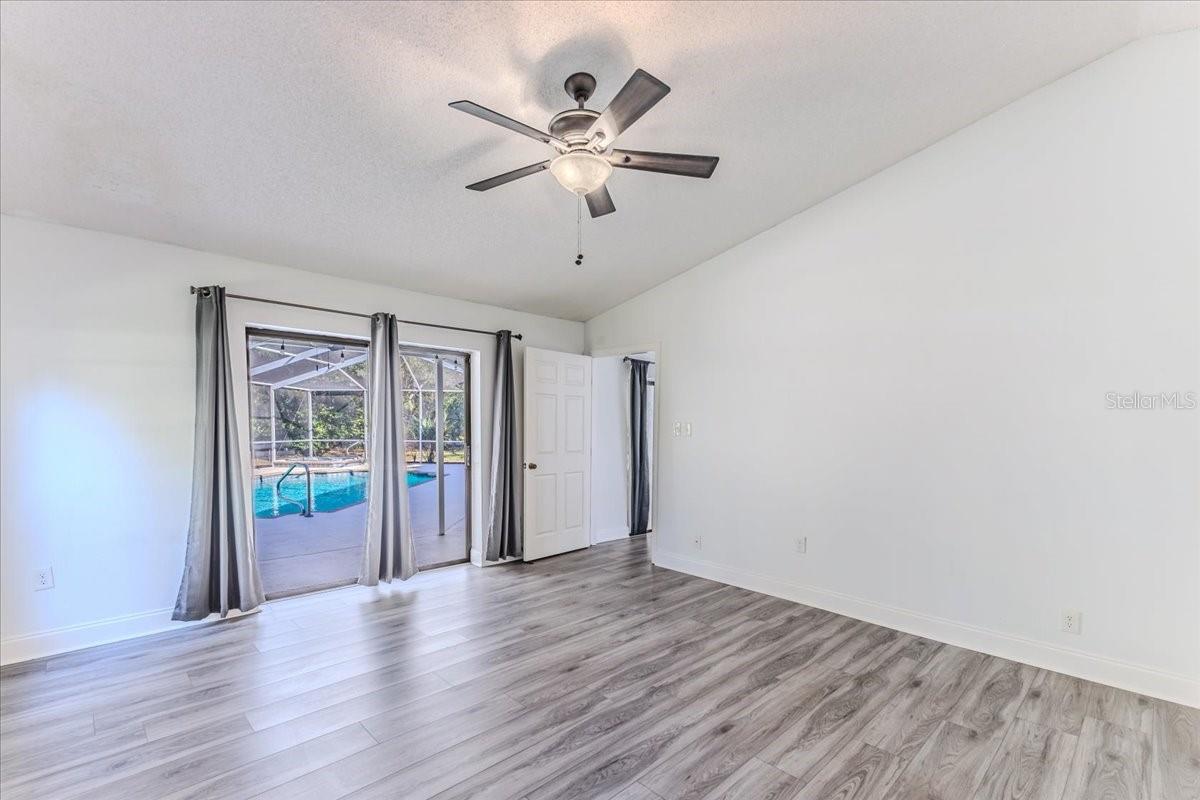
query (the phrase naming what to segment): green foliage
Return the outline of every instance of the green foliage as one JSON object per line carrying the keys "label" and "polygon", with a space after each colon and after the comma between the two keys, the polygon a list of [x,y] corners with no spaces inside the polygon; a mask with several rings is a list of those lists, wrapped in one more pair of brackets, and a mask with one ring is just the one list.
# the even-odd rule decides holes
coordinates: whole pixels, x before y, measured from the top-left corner
{"label": "green foliage", "polygon": [[313,397],[313,436],[317,439],[362,439],[365,434],[365,412],[362,393],[316,393]]}
{"label": "green foliage", "polygon": [[443,394],[445,412],[444,423],[446,440],[463,440],[465,431],[465,418],[464,393],[460,392]]}
{"label": "green foliage", "polygon": [[[367,364],[361,363],[316,376],[304,382],[304,386],[312,390],[312,436],[316,441],[313,454],[320,455],[352,449],[351,441],[362,442],[366,432],[366,413],[363,392],[346,389],[347,374],[365,386],[367,379]],[[405,356],[408,368],[402,371],[405,437],[409,442],[409,460],[432,462],[436,457],[436,365],[427,359]],[[278,446],[300,454],[306,452],[309,433],[309,391],[282,386],[275,391],[275,441],[293,440],[295,444]],[[463,445],[449,443],[464,441],[466,434],[466,412],[462,373],[447,369],[444,375],[447,389],[444,393],[445,459],[462,462],[464,454]],[[271,437],[271,392],[268,386],[251,385],[252,435],[256,441],[269,441]],[[323,443],[318,440],[351,440],[337,443]],[[419,453],[415,441],[424,443]]]}
{"label": "green foliage", "polygon": [[253,441],[269,441],[271,436],[270,405],[270,387],[259,385],[251,385],[251,435]]}
{"label": "green foliage", "polygon": [[[409,460],[431,462],[436,461],[436,391],[406,391],[403,396],[406,415],[406,439],[410,440],[409,451]],[[444,440],[449,441],[463,441],[465,436],[466,418],[463,392],[445,392],[443,396],[444,412]],[[424,449],[419,452],[413,442],[424,440]]]}
{"label": "green foliage", "polygon": [[303,391],[289,388],[282,388],[275,391],[276,418],[276,436],[277,440],[302,439],[307,439],[308,435],[307,426],[307,393]]}

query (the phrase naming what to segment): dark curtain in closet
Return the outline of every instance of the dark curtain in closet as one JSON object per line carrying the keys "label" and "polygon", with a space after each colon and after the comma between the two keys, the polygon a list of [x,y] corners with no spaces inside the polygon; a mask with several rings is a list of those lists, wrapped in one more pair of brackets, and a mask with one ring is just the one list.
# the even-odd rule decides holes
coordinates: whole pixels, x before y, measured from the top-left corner
{"label": "dark curtain in closet", "polygon": [[648,362],[630,358],[630,494],[630,535],[644,534],[648,532],[650,521],[650,476],[648,426],[649,422],[648,399]]}

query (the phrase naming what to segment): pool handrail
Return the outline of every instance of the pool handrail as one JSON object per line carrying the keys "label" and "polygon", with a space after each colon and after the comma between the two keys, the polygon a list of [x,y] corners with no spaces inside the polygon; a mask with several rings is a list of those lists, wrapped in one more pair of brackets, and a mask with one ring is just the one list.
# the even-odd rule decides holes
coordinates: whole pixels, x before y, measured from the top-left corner
{"label": "pool handrail", "polygon": [[278,496],[282,497],[281,484],[297,467],[303,468],[305,474],[307,487],[306,496],[306,503],[302,512],[302,516],[307,517],[313,517],[313,504],[314,506],[313,493],[312,474],[308,464],[303,462],[298,462],[292,464],[279,479],[276,484],[276,491]]}

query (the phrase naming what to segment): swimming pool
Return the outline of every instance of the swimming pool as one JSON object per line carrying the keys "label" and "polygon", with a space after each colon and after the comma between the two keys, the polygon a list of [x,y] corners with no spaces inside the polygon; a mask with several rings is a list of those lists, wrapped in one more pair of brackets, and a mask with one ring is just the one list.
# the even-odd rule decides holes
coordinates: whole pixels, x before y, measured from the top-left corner
{"label": "swimming pool", "polygon": [[[277,477],[265,477],[255,486],[254,501],[254,513],[257,518],[273,518],[302,512],[306,499],[307,486],[304,474],[297,470],[285,480],[280,491],[276,490]],[[336,511],[366,501],[368,476],[365,472],[354,473],[313,473],[314,512]],[[407,472],[408,486],[412,487],[435,479],[435,473]]]}

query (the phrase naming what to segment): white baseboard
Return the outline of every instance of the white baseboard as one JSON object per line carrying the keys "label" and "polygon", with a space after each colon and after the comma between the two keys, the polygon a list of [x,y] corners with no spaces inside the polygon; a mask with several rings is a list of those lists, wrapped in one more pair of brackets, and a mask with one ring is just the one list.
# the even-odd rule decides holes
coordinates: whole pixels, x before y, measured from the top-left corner
{"label": "white baseboard", "polygon": [[[189,627],[211,624],[218,618],[186,622],[172,621],[173,608],[166,608],[115,617],[28,634],[0,639],[0,665],[7,665],[143,636],[179,630]],[[234,609],[227,618],[240,617],[243,613]]]}
{"label": "white baseboard", "polygon": [[688,557],[656,548],[652,560],[658,566],[815,607],[926,638],[1185,705],[1200,707],[1200,679],[1166,672],[1147,667],[882,604],[827,590],[802,585],[754,572]]}
{"label": "white baseboard", "polygon": [[630,531],[627,525],[622,527],[615,527],[602,530],[593,530],[591,540],[591,544],[597,544],[629,537]]}

